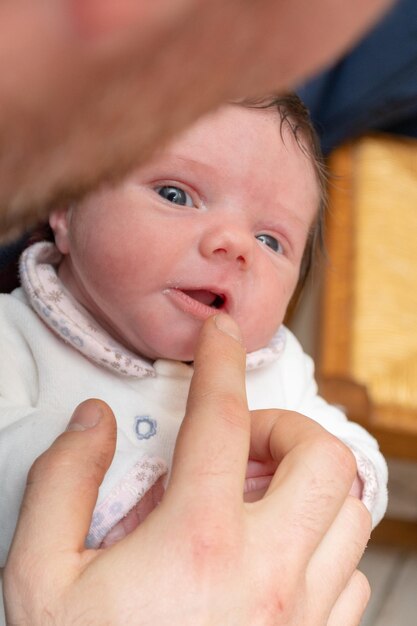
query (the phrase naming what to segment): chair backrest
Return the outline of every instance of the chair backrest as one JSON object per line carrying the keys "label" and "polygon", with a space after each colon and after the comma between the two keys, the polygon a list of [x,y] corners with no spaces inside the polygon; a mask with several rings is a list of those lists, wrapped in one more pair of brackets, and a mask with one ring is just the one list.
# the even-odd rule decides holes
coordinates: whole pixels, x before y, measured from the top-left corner
{"label": "chair backrest", "polygon": [[[336,150],[331,157],[330,199],[326,231],[328,261],[326,265],[321,306],[318,372],[322,393],[331,401],[345,406],[350,418],[361,422],[381,439],[382,447],[395,455],[417,458],[417,140],[375,134],[362,137]],[[402,434],[409,438],[400,444]]]}

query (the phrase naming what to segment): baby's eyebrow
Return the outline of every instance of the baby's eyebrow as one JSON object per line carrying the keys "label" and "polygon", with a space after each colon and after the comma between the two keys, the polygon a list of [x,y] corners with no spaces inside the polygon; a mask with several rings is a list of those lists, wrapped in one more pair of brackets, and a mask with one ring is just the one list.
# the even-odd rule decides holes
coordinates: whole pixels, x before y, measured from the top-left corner
{"label": "baby's eyebrow", "polygon": [[270,211],[263,222],[263,227],[267,229],[280,231],[287,240],[293,250],[297,249],[300,246],[304,246],[305,241],[313,227],[316,218],[314,216],[312,220],[307,219],[306,213],[299,214],[295,212],[289,207],[287,207],[280,203],[276,203],[270,214]]}
{"label": "baby's eyebrow", "polygon": [[218,174],[217,168],[211,164],[203,160],[194,158],[190,156],[170,152],[169,149],[161,153],[161,162],[165,161],[182,166],[186,165],[188,166],[190,165],[205,172],[215,172]]}
{"label": "baby's eyebrow", "polygon": [[270,210],[271,222],[278,222],[282,223],[283,221],[289,224],[297,225],[302,226],[305,230],[309,230],[314,222],[317,216],[313,216],[312,220],[307,218],[305,213],[300,213],[296,212],[291,208],[286,206],[280,202],[276,202]]}
{"label": "baby's eyebrow", "polygon": [[194,158],[188,155],[184,155],[172,152],[167,148],[159,152],[146,164],[137,169],[138,174],[145,177],[149,176],[154,179],[171,179],[179,178],[179,181],[186,182],[189,177],[192,185],[194,178],[196,183],[196,181],[202,179],[220,181],[224,175],[224,172],[214,165],[203,160]]}

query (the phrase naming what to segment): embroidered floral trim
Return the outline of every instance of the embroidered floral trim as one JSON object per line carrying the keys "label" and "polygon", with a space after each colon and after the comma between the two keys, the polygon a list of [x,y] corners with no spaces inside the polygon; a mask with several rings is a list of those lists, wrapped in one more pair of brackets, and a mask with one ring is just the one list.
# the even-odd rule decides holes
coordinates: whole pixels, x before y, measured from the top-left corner
{"label": "embroidered floral trim", "polygon": [[371,513],[374,511],[375,504],[380,490],[374,466],[371,461],[351,445],[349,445],[356,459],[358,474],[363,484],[362,501],[363,503]]}
{"label": "embroidered floral trim", "polygon": [[20,273],[22,286],[32,306],[44,322],[65,341],[93,361],[106,368],[117,372],[122,375],[133,376],[138,378],[155,376],[154,368],[145,360],[131,352],[112,338],[104,329],[100,327],[84,307],[77,302],[65,288],[57,276],[56,268],[62,256],[51,242],[39,242],[26,249],[20,259]]}
{"label": "embroidered floral trim", "polygon": [[246,361],[246,369],[247,371],[265,366],[277,360],[282,353],[285,347],[286,337],[284,326],[281,326],[278,331],[267,346],[251,353],[247,354]]}
{"label": "embroidered floral trim", "polygon": [[90,548],[97,548],[111,529],[122,519],[126,516],[129,512],[141,499],[148,490],[156,483],[159,478],[167,473],[168,469],[166,464],[162,459],[154,458],[145,458],[138,462],[123,478],[101,503],[96,507],[88,535],[86,541],[86,546]]}

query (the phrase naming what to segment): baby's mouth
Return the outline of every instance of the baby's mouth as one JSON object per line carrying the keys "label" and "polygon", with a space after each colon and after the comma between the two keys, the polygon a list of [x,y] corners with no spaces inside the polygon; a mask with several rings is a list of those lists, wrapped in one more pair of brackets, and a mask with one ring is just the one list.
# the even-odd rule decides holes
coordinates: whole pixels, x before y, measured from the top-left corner
{"label": "baby's mouth", "polygon": [[189,297],[205,305],[215,309],[221,309],[225,306],[226,298],[223,294],[218,294],[209,290],[202,289],[198,290],[188,290],[184,289],[180,290]]}
{"label": "baby's mouth", "polygon": [[188,315],[203,321],[214,315],[217,310],[222,310],[223,312],[230,313],[230,307],[231,303],[228,295],[209,289],[189,289],[177,287],[171,287],[163,292],[171,299],[175,306]]}

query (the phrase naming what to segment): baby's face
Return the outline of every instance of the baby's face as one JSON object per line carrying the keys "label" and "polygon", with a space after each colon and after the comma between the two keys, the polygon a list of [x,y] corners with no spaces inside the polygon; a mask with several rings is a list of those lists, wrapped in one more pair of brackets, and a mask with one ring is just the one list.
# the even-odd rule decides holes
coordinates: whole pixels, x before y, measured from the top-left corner
{"label": "baby's face", "polygon": [[64,255],[60,268],[60,276],[70,291],[114,337],[136,352],[152,359],[160,357],[192,361],[199,331],[204,320],[220,309],[230,314],[241,326],[247,351],[252,351],[266,345],[281,323],[297,282],[306,239],[316,215],[319,199],[319,188],[313,167],[284,124],[282,141],[278,113],[228,105],[197,123],[160,153],[146,166],[136,171],[118,187],[104,189],[90,196],[69,212],[56,212],[51,219],[58,246]]}

